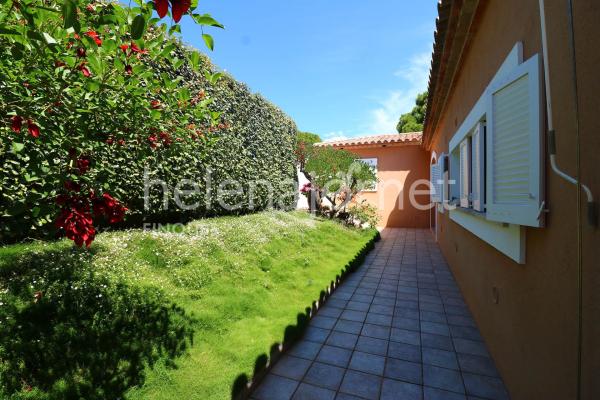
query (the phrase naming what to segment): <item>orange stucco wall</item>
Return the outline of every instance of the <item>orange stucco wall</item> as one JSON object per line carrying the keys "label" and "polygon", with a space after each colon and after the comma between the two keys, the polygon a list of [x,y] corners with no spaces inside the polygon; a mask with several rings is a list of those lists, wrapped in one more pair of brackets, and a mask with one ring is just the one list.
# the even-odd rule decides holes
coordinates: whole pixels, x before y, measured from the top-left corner
{"label": "orange stucco wall", "polygon": [[[349,147],[345,150],[353,152],[362,158],[378,158],[378,182],[377,191],[360,193],[358,200],[364,199],[378,208],[381,216],[380,227],[405,227],[422,228],[429,227],[429,212],[425,210],[420,210],[413,206],[411,201],[410,188],[419,180],[429,180],[429,154],[420,146],[414,145],[407,146],[355,148]],[[415,195],[414,199],[420,204],[427,205],[429,201],[429,195]],[[421,185],[414,188],[422,191],[427,190],[427,186]]]}
{"label": "orange stucco wall", "polygon": [[[577,398],[578,366],[578,260],[583,264],[583,340],[582,399],[600,399],[600,262],[600,232],[587,224],[585,204],[578,215],[577,188],[558,177],[547,166],[545,176],[547,205],[550,209],[545,228],[526,230],[526,265],[519,265],[449,219],[448,214],[440,215],[438,230],[440,245],[514,400],[568,400]],[[600,169],[598,165],[600,146],[600,77],[600,51],[598,45],[600,38],[600,6],[596,0],[575,0],[575,30],[579,94],[579,140],[577,136],[575,103],[566,0],[547,0],[546,5],[552,94],[559,163],[570,175],[575,175],[580,164],[582,180],[592,188],[596,198],[600,197]],[[472,41],[463,56],[463,62],[435,133],[432,151],[447,152],[449,141],[516,42],[523,41],[525,59],[541,52],[541,36],[538,0],[491,0],[483,3],[477,17]],[[492,294],[494,287],[499,290],[499,303],[495,304]],[[579,244],[582,255],[578,258]],[[576,157],[580,150],[580,163]]]}

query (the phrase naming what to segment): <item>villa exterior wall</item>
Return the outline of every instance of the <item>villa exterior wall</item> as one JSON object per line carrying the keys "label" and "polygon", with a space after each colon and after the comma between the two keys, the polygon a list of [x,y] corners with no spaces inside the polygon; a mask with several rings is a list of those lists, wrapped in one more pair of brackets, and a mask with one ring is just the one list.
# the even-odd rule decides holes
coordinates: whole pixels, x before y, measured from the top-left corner
{"label": "villa exterior wall", "polygon": [[[359,193],[357,201],[365,200],[378,208],[381,218],[380,227],[428,228],[430,223],[428,210],[419,210],[411,203],[410,194],[410,189],[418,180],[429,180],[428,153],[420,145],[394,146],[383,147],[375,146],[358,148],[354,147],[345,148],[363,158],[378,158],[378,177],[379,181],[376,191]],[[413,196],[418,204],[427,205],[429,201],[429,194]],[[424,191],[428,189],[424,184],[414,188]]]}
{"label": "villa exterior wall", "polygon": [[[545,180],[548,212],[545,228],[526,228],[526,264],[519,265],[468,231],[449,219],[448,212],[438,215],[438,236],[440,245],[513,399],[517,400],[546,399],[569,400],[577,397],[578,345],[578,231],[581,226],[581,258],[583,265],[583,346],[582,399],[600,399],[600,381],[597,376],[600,367],[600,232],[588,225],[585,203],[579,216],[577,209],[577,189],[551,172],[546,156]],[[569,175],[576,175],[579,151],[582,181],[590,186],[596,197],[600,196],[600,171],[597,154],[600,149],[599,95],[600,91],[598,40],[600,36],[600,8],[595,0],[574,1],[575,32],[579,94],[579,146],[577,141],[575,100],[566,1],[560,0],[546,0],[546,12],[555,128],[557,135],[558,163]],[[493,0],[480,6],[475,21],[471,40],[464,52],[461,65],[433,136],[432,149],[438,154],[448,151],[448,143],[517,41],[523,42],[525,60],[536,54],[542,54],[540,18],[537,0]],[[496,305],[494,293],[498,293]]]}

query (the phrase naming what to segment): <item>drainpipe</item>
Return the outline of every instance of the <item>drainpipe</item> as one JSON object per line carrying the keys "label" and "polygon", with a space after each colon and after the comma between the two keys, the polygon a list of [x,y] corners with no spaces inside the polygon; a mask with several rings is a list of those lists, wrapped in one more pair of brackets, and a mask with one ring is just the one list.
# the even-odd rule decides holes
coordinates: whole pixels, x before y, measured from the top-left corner
{"label": "drainpipe", "polygon": [[[597,226],[596,205],[591,191],[587,186],[583,184],[576,178],[572,177],[564,172],[558,167],[556,159],[556,149],[555,132],[553,124],[553,118],[549,72],[548,51],[544,0],[539,0],[541,24],[542,38],[543,55],[546,96],[546,103],[548,122],[548,150],[552,170],[559,176],[568,182],[575,185],[580,186],[586,195],[588,207],[588,219],[591,226]],[[570,24],[571,30],[573,30],[572,21],[572,15],[570,15]],[[573,54],[575,58],[574,48],[572,48]],[[568,0],[571,8],[571,0]],[[577,92],[576,94],[576,102],[577,100]]]}
{"label": "drainpipe", "polygon": [[[549,71],[548,52],[544,0],[539,0],[542,37],[545,82],[548,123],[548,148],[552,170],[559,176],[567,181],[580,187],[586,195],[588,206],[588,218],[590,225],[597,226],[596,208],[591,190],[577,179],[570,176],[559,169],[556,162],[556,152],[555,133],[553,125]],[[580,207],[581,193],[578,189],[577,194],[577,281],[578,303],[577,350],[577,370],[576,399],[581,400],[582,396],[582,375],[583,325],[583,270],[582,247],[581,206]],[[570,46],[573,70],[573,85],[575,101],[577,158],[577,164],[578,178],[580,173],[579,159],[580,155],[579,126],[579,115],[577,73],[574,32],[573,11],[573,5],[572,0],[567,0],[568,19],[570,34]]]}

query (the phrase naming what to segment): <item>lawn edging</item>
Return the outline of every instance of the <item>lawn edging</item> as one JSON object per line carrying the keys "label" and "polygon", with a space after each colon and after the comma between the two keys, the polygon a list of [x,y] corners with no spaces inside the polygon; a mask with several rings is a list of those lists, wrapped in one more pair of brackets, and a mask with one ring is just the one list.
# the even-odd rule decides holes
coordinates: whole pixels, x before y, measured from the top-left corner
{"label": "lawn edging", "polygon": [[306,307],[304,313],[297,314],[297,321],[296,325],[289,325],[285,328],[284,335],[284,339],[282,343],[274,343],[270,348],[270,355],[262,354],[256,358],[253,375],[250,379],[245,373],[240,374],[235,380],[232,385],[231,396],[232,400],[243,400],[248,399],[264,378],[282,356],[303,336],[310,321],[326,303],[331,296],[350,274],[356,271],[363,263],[366,257],[375,246],[375,243],[379,241],[381,237],[379,231],[375,231],[373,236],[346,265],[335,278],[330,282],[329,286],[321,291],[319,298],[313,301],[311,307]]}

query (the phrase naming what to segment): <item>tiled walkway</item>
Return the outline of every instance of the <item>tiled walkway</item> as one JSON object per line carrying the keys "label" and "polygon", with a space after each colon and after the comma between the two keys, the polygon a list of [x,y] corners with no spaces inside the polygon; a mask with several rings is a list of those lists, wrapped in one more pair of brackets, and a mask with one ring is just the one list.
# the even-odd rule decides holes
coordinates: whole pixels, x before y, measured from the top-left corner
{"label": "tiled walkway", "polygon": [[253,394],[254,400],[305,399],[309,400],[334,399],[345,400],[358,399],[439,400],[509,399],[507,393],[484,343],[437,245],[428,230],[393,229],[382,232],[382,239],[368,256],[364,265],[340,286],[313,319],[303,339],[280,360]]}

